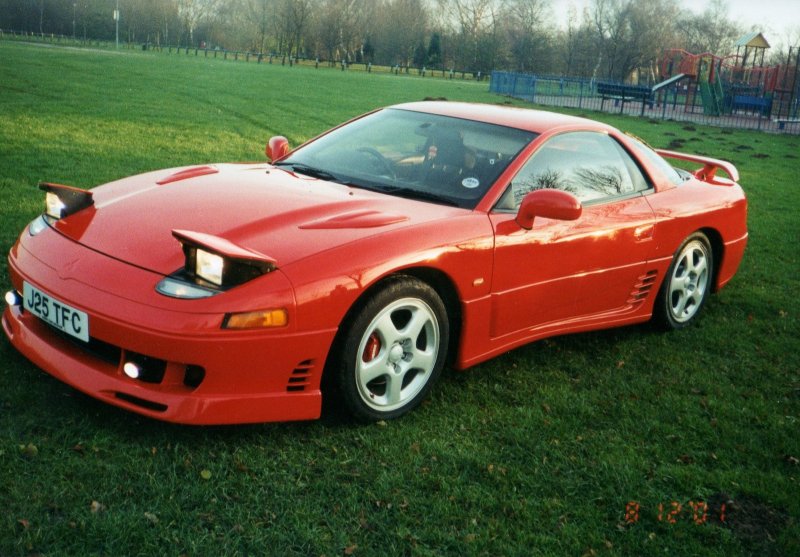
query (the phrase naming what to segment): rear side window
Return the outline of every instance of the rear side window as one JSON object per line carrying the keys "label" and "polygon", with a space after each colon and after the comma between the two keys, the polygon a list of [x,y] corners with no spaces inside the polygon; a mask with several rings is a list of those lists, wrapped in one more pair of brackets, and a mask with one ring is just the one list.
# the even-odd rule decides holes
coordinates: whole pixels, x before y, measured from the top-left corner
{"label": "rear side window", "polygon": [[630,195],[649,189],[649,184],[629,154],[612,138],[606,134],[593,132],[572,132],[556,136],[542,145],[514,178],[511,185],[514,204],[517,208],[525,195],[532,191],[548,188],[561,190],[573,194],[583,203],[597,202],[617,197]]}
{"label": "rear side window", "polygon": [[674,184],[678,185],[682,183],[686,180],[686,173],[673,167],[652,149],[637,138],[630,135],[628,136],[639,155],[646,159],[651,164],[657,168],[668,180]]}

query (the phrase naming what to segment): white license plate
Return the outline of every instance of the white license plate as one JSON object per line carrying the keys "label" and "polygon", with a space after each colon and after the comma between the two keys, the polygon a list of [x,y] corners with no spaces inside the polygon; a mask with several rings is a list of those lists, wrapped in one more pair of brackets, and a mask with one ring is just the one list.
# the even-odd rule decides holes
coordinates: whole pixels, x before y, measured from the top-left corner
{"label": "white license plate", "polygon": [[24,281],[23,286],[24,308],[49,324],[62,331],[85,342],[89,342],[89,323],[87,314],[68,305],[54,298]]}

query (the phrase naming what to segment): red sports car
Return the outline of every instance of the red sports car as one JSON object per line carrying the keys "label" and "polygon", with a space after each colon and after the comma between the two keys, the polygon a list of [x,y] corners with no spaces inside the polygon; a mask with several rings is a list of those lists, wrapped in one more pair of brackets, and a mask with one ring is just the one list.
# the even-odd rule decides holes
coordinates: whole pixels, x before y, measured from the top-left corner
{"label": "red sports car", "polygon": [[[272,164],[217,164],[156,171],[85,190],[43,182],[47,209],[23,231],[8,258],[13,289],[7,294],[2,326],[11,343],[36,365],[70,385],[106,402],[158,419],[195,425],[311,419],[319,417],[323,397],[331,397],[359,420],[398,418],[420,404],[446,364],[461,370],[526,343],[549,336],[656,320],[668,328],[681,328],[695,320],[710,292],[722,288],[735,274],[747,242],[746,200],[733,164],[710,158],[655,150],[609,126],[584,119],[526,109],[444,102],[419,102],[377,110],[338,127],[291,151],[285,138],[273,137],[266,148]],[[697,163],[693,173],[671,167],[664,157]]]}

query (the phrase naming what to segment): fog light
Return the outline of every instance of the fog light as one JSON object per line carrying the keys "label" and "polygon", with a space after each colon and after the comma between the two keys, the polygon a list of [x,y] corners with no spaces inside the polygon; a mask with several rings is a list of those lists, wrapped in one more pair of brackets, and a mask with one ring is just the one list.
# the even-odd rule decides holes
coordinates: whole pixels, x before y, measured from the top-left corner
{"label": "fog light", "polygon": [[10,306],[18,306],[22,305],[22,298],[17,291],[12,290],[5,293],[5,299],[6,303]]}
{"label": "fog light", "polygon": [[136,364],[132,362],[126,362],[123,366],[123,370],[125,374],[129,377],[133,379],[137,379],[141,376],[141,371],[140,367]]}

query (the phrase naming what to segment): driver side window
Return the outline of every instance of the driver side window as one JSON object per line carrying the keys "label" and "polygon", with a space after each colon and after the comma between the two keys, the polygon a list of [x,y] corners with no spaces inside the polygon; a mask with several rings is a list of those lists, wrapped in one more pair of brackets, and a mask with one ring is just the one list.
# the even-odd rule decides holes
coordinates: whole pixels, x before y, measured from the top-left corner
{"label": "driver side window", "polygon": [[539,148],[514,178],[511,184],[511,193],[514,205],[517,209],[527,193],[540,189],[558,189],[573,194],[583,204],[621,196],[631,195],[648,189],[649,185],[636,164],[622,147],[612,138],[606,134],[594,132],[569,132],[552,138]]}

